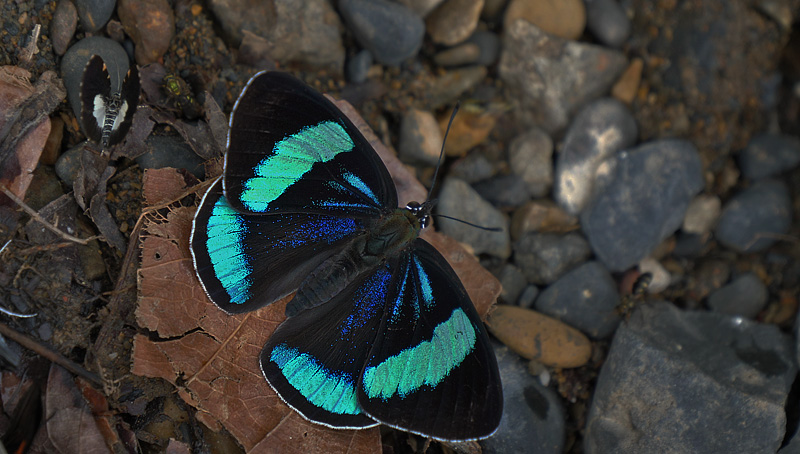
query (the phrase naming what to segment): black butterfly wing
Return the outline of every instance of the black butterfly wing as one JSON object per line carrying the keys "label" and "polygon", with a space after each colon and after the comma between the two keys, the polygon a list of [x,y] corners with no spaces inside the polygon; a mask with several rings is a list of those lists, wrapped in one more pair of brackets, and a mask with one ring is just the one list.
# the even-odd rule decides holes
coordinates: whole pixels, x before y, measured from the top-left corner
{"label": "black butterfly wing", "polygon": [[231,118],[224,174],[224,192],[232,207],[240,211],[256,213],[286,213],[293,212],[331,214],[352,217],[376,217],[397,207],[397,194],[389,173],[371,146],[353,124],[331,102],[299,80],[283,72],[263,72],[253,77],[238,100]]}
{"label": "black butterfly wing", "polygon": [[137,108],[140,95],[140,82],[138,70],[135,64],[131,64],[127,73],[122,83],[119,96],[119,110],[115,119],[112,125],[108,141],[108,146],[116,144],[122,141],[132,125],[133,116]]}
{"label": "black butterfly wing", "polygon": [[196,272],[209,298],[219,307],[230,314],[250,311],[271,303],[296,290],[304,278],[323,261],[346,246],[351,239],[363,231],[364,226],[355,219],[313,214],[255,215],[238,212],[230,207],[222,193],[221,178],[207,191],[194,218],[190,244]]}
{"label": "black butterfly wing", "polygon": [[390,426],[440,440],[462,440],[486,438],[496,431],[502,415],[502,388],[496,361],[483,324],[458,277],[440,253],[424,240],[416,239],[412,247],[398,258],[395,266],[398,278],[387,302],[386,314],[367,358],[358,391],[358,400],[364,412],[377,421]]}
{"label": "black butterfly wing", "polygon": [[102,138],[102,131],[107,107],[107,103],[110,98],[111,84],[110,77],[103,59],[97,55],[93,55],[87,64],[83,72],[80,90],[81,98],[81,124],[88,138],[95,142],[100,142]]}
{"label": "black butterfly wing", "polygon": [[373,272],[363,275],[327,303],[302,312],[288,319],[275,330],[261,353],[261,370],[271,386],[286,403],[310,421],[336,428],[361,428],[375,426],[376,422],[363,414],[357,400],[357,389],[359,376],[383,318],[386,300],[394,285],[393,269],[385,263]]}

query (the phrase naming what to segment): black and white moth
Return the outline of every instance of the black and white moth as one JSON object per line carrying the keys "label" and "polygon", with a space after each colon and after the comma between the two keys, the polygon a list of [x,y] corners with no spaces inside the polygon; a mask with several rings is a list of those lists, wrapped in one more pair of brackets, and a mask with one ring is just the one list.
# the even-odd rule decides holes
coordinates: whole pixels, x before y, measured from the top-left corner
{"label": "black and white moth", "polygon": [[81,120],[83,128],[90,140],[102,144],[105,149],[121,142],[130,128],[140,95],[140,83],[138,71],[135,64],[131,64],[118,92],[111,93],[111,81],[106,64],[100,56],[94,54],[89,61],[84,71],[81,84]]}

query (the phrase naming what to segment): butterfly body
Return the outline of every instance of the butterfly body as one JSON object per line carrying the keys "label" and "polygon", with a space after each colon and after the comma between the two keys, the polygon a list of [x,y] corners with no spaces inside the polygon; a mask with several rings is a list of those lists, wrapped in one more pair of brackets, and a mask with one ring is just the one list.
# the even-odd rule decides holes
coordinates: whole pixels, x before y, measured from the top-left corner
{"label": "butterfly body", "polygon": [[351,122],[330,102],[295,78],[283,73],[267,72],[253,77],[241,95],[232,114],[224,174],[207,192],[194,219],[191,248],[198,277],[210,299],[228,313],[242,313],[270,304],[296,291],[286,308],[287,319],[272,334],[261,352],[260,363],[266,380],[282,400],[308,420],[331,427],[358,429],[383,424],[442,440],[482,439],[494,433],[502,413],[502,394],[496,362],[484,328],[460,280],[439,252],[419,236],[430,214],[431,202],[398,208],[397,192],[384,164]]}
{"label": "butterfly body", "polygon": [[108,72],[108,68],[100,56],[94,55],[85,68],[81,85],[81,122],[85,132],[92,141],[100,143],[106,148],[121,142],[130,128],[137,105],[140,92],[140,83],[136,66],[132,65],[122,82],[120,92],[111,92],[111,80]]}

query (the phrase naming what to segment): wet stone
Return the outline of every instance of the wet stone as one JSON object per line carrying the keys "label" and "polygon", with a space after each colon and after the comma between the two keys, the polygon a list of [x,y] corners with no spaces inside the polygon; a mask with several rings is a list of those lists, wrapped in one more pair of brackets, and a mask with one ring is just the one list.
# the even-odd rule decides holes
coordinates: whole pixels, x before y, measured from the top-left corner
{"label": "wet stone", "polygon": [[609,272],[600,262],[590,261],[570,271],[542,291],[535,303],[536,310],[566,323],[580,330],[591,337],[597,339],[602,339],[610,335],[615,331],[621,320],[616,311],[620,301],[616,283]]}
{"label": "wet stone", "polygon": [[754,319],[767,303],[768,297],[768,290],[759,277],[753,273],[745,273],[735,279],[730,283],[712,293],[708,299],[708,304],[711,309],[722,314],[734,315],[738,315],[749,318]]}
{"label": "wet stone", "polygon": [[601,173],[602,177],[595,182],[596,188],[593,201],[581,214],[581,225],[596,255],[612,271],[624,271],[646,257],[665,239],[681,226],[690,201],[704,186],[700,157],[692,143],[679,140],[660,140],[648,143],[626,152],[622,152],[606,163],[609,168]]}
{"label": "wet stone", "polygon": [[338,3],[339,11],[360,45],[369,50],[377,61],[390,66],[395,66],[412,57],[416,56],[421,47],[425,31],[425,24],[419,16],[403,5],[383,0],[343,0]]}
{"label": "wet stone", "polygon": [[759,181],[752,186],[733,196],[724,206],[715,231],[717,240],[725,246],[739,252],[757,252],[766,249],[778,240],[774,237],[786,234],[789,230],[792,218],[792,207],[788,189],[784,183],[776,180],[767,179]]}
{"label": "wet stone", "polygon": [[574,233],[563,235],[548,233],[527,233],[514,243],[514,262],[522,270],[529,282],[540,284],[549,284],[553,282],[570,269],[581,263],[589,257],[591,253],[588,243],[581,235]]}

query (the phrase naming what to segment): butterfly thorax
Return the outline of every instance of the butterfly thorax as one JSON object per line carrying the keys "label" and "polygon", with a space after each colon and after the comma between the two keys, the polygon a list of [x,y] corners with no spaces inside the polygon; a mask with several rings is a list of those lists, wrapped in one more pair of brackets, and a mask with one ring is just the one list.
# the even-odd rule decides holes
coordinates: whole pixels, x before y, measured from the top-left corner
{"label": "butterfly thorax", "polygon": [[294,299],[287,307],[286,314],[292,316],[303,310],[313,308],[331,299],[346,288],[356,279],[382,265],[388,258],[396,256],[408,248],[419,235],[425,218],[420,216],[419,212],[409,208],[398,208],[375,221],[363,234],[356,237],[340,252],[332,256],[323,262],[302,282]]}

